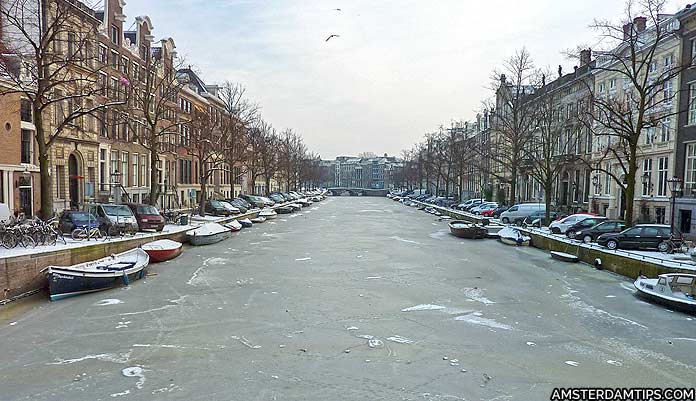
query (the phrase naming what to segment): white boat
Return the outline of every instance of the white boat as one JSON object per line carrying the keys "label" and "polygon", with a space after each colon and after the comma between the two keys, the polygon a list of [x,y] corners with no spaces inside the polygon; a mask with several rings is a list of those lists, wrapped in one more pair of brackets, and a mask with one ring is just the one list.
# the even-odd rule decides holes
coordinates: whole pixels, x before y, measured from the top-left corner
{"label": "white boat", "polygon": [[143,278],[150,259],[147,253],[142,248],[135,248],[125,252],[96,260],[69,266],[49,266],[47,270],[49,286],[49,292],[51,300],[57,300],[68,297],[107,289],[121,282],[127,286],[131,280]]}
{"label": "white boat", "polygon": [[487,231],[487,238],[499,238],[499,231],[505,228],[506,227],[502,225],[492,224],[488,224],[490,225],[485,225],[484,227]]}
{"label": "white boat", "polygon": [[185,232],[191,245],[207,245],[219,242],[230,237],[231,233],[229,228],[217,223],[207,223],[195,229]]}
{"label": "white boat", "polygon": [[162,262],[178,257],[182,252],[182,243],[168,239],[161,239],[144,244],[140,247],[149,255],[151,262]]}
{"label": "white boat", "polygon": [[641,275],[634,281],[634,286],[637,290],[639,295],[655,302],[683,311],[691,313],[696,313],[696,274],[676,273],[660,274],[657,279],[650,279]]}
{"label": "white boat", "polygon": [[267,219],[275,219],[277,216],[277,211],[276,213],[273,209],[267,208],[262,210],[261,210],[258,215],[258,216],[263,217]]}
{"label": "white boat", "polygon": [[266,218],[262,216],[258,215],[260,216],[255,217],[250,219],[251,222],[255,224],[260,223],[262,223],[266,221]]}
{"label": "white boat", "polygon": [[240,223],[236,220],[230,220],[232,221],[223,224],[223,226],[224,226],[231,230],[229,231],[235,232],[240,231],[243,227],[241,223]]}
{"label": "white boat", "polygon": [[563,261],[568,262],[575,263],[579,261],[579,260],[578,256],[571,254],[558,251],[550,251],[550,254],[552,258]]}
{"label": "white boat", "polygon": [[498,235],[501,242],[510,245],[523,246],[527,246],[530,244],[531,238],[523,234],[518,230],[509,226],[507,226],[499,231],[498,230]]}

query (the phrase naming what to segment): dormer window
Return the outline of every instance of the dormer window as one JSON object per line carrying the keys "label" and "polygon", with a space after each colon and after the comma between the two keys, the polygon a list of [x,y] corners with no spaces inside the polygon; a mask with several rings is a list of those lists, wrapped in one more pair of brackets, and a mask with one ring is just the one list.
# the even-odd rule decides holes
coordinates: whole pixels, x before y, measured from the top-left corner
{"label": "dormer window", "polygon": [[111,36],[111,40],[114,44],[119,45],[120,45],[120,34],[119,29],[117,26],[113,25],[112,24],[110,32]]}

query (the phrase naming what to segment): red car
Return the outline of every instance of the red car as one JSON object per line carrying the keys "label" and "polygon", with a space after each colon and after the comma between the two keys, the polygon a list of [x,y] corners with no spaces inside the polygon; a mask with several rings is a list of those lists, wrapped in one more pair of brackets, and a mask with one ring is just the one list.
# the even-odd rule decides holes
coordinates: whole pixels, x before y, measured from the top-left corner
{"label": "red car", "polygon": [[155,206],[144,204],[127,203],[126,205],[131,209],[137,221],[140,231],[147,230],[154,230],[159,232],[163,230],[165,223],[165,221]]}

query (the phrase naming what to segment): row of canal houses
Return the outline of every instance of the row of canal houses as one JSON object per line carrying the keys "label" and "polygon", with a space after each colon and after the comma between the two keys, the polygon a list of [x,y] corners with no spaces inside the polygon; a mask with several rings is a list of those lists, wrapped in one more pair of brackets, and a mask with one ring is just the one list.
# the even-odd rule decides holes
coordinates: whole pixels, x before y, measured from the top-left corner
{"label": "row of canal houses", "polygon": [[[156,180],[160,187],[159,205],[164,208],[184,208],[195,204],[200,189],[199,176],[200,162],[185,150],[189,127],[177,121],[187,121],[194,110],[207,110],[212,115],[224,114],[225,108],[218,94],[219,86],[206,84],[194,70],[178,66],[175,40],[169,37],[156,40],[153,21],[145,15],[129,20],[125,14],[124,0],[106,0],[92,8],[76,0],[57,0],[71,5],[75,23],[98,32],[93,43],[86,43],[86,50],[95,56],[82,66],[92,72],[98,72],[101,89],[84,101],[89,105],[116,102],[124,94],[119,89],[125,76],[132,80],[143,80],[145,67],[155,59],[159,63],[158,74],[173,74],[181,85],[172,99],[172,113],[166,116],[173,133],[161,137],[159,160],[153,163],[147,148],[136,139],[141,128],[137,124],[117,123],[118,117],[115,110],[106,109],[80,119],[79,128],[66,129],[51,145],[49,156],[50,173],[53,181],[52,198],[55,213],[70,208],[81,208],[91,202],[114,201],[115,196],[122,197],[123,193],[113,190],[117,186],[134,202],[146,202],[152,181]],[[0,204],[5,204],[11,213],[22,212],[29,216],[40,212],[40,180],[36,144],[34,140],[35,120],[30,101],[19,93],[10,93],[13,83],[5,78],[0,78],[0,93],[5,92],[0,100]],[[209,183],[209,193],[229,197],[248,191],[265,192],[265,183],[249,183],[243,174],[234,175],[240,166],[228,167],[214,173]],[[43,116],[43,122],[53,128],[73,106],[69,101],[55,104]],[[13,38],[12,25],[0,17],[0,44],[10,45]],[[70,52],[72,32],[67,31],[54,50],[58,52]],[[0,0],[4,7],[32,2],[12,0]],[[58,88],[66,92],[70,88]]]}
{"label": "row of canal houses", "polygon": [[[576,161],[563,165],[554,185],[554,198],[551,203],[557,208],[569,212],[587,210],[614,218],[623,216],[624,190],[608,172],[620,175],[619,161],[614,157],[607,157],[606,150],[611,137],[604,135],[592,135],[588,125],[570,117],[579,115],[591,93],[595,96],[621,97],[630,85],[622,74],[617,73],[611,63],[616,63],[618,52],[626,51],[625,46],[619,45],[612,54],[602,53],[594,55],[590,49],[582,50],[577,58],[579,62],[572,72],[564,74],[559,66],[558,77],[526,91],[531,102],[540,93],[553,93],[558,110],[567,120],[566,129],[574,133],[572,146],[566,146]],[[642,131],[638,149],[638,167],[634,201],[634,217],[636,221],[671,224],[672,202],[674,200],[674,227],[692,238],[696,233],[696,64],[692,67],[682,68],[661,87],[663,94],[658,95],[655,107],[647,109],[660,118],[656,125]],[[659,75],[679,65],[691,66],[696,58],[696,4],[671,15],[660,14],[659,21],[661,27],[670,31],[656,47],[648,73]],[[473,197],[481,194],[481,188],[491,187],[493,194],[500,193],[502,199],[510,199],[511,176],[490,159],[476,161],[464,179],[464,197]],[[477,116],[476,120],[454,126],[466,137],[490,145],[496,142],[496,113],[485,112]],[[523,167],[516,178],[516,198],[518,202],[544,202],[544,192],[539,182],[526,172]],[[623,27],[625,35],[636,35],[648,44],[655,28],[649,24],[645,17],[638,17]],[[503,75],[496,94],[498,110],[502,110],[513,88]],[[672,191],[670,185],[674,178],[681,181],[681,191]]]}

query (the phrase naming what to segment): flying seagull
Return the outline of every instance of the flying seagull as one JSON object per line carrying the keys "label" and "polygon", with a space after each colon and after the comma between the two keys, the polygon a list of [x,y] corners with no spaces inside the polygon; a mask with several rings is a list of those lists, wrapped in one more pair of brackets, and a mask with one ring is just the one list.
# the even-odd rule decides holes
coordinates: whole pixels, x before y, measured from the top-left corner
{"label": "flying seagull", "polygon": [[338,11],[343,11],[339,8],[336,8],[333,10]]}
{"label": "flying seagull", "polygon": [[340,37],[340,35],[334,34],[330,35],[325,41],[327,42],[334,37],[338,37],[336,38]]}

